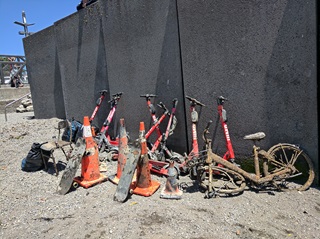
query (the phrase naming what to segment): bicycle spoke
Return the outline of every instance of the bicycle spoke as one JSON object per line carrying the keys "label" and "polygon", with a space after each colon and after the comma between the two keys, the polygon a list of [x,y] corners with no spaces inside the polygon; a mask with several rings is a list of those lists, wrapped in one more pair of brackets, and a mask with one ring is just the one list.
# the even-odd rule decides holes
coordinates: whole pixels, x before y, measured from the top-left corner
{"label": "bicycle spoke", "polygon": [[234,195],[242,193],[246,186],[245,179],[239,174],[233,171],[228,169],[215,166],[211,166],[213,174],[211,183],[209,180],[209,166],[203,166],[198,168],[198,175],[202,175],[198,179],[200,185],[208,192],[214,192],[214,195],[219,196],[225,196]]}
{"label": "bicycle spoke", "polygon": [[273,182],[279,189],[284,191],[289,190],[298,190],[300,191],[308,189],[311,185],[314,179],[315,175],[313,165],[311,160],[305,152],[296,146],[291,144],[279,144],[270,148],[267,153],[271,155],[274,159],[270,161],[264,163],[264,174],[269,175],[279,171],[283,169],[288,168],[292,170],[288,174],[275,177]]}
{"label": "bicycle spoke", "polygon": [[296,161],[303,151],[302,150],[300,151],[295,151],[294,156],[293,154],[289,163],[292,165],[294,165]]}

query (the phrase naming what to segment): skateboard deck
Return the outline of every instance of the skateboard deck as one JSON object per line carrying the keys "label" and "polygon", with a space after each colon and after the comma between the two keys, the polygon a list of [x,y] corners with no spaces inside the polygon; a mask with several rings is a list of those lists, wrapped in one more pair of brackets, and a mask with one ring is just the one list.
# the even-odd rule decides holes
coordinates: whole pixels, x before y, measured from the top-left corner
{"label": "skateboard deck", "polygon": [[62,175],[58,188],[58,193],[61,195],[65,195],[70,189],[72,185],[73,181],[73,180],[78,169],[86,149],[86,142],[84,138],[79,138],[76,143],[75,149],[72,152],[72,154],[70,158]]}
{"label": "skateboard deck", "polygon": [[114,197],[114,201],[123,202],[127,199],[129,193],[133,178],[136,167],[139,160],[140,156],[141,149],[136,147],[130,146],[127,154],[127,158],[126,163],[123,169]]}

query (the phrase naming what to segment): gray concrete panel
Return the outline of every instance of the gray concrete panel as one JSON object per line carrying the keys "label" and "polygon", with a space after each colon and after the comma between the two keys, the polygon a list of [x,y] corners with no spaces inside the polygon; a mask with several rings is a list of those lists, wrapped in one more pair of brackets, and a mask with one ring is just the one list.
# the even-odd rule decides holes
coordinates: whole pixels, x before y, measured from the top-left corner
{"label": "gray concrete panel", "polygon": [[[267,148],[278,142],[287,142],[300,144],[305,147],[315,163],[318,159],[317,124],[317,116],[311,112],[316,112],[317,106],[315,100],[317,96],[316,85],[316,65],[315,0],[302,5],[300,1],[226,1],[222,0],[214,1],[187,1],[177,0],[181,45],[183,72],[183,78],[185,94],[197,98],[208,106],[202,110],[199,125],[199,135],[209,118],[216,122],[217,116],[217,108],[216,99],[220,94],[230,99],[225,105],[229,118],[228,124],[236,155],[245,155],[251,153],[251,143],[242,139],[245,134],[253,133],[259,131],[265,131],[267,135],[266,140],[262,141],[261,146]],[[221,128],[219,124],[214,138],[214,150],[221,153],[226,150]]]}
{"label": "gray concrete panel", "polygon": [[[57,48],[60,66],[66,112],[66,118],[73,118],[83,122],[83,116],[91,116],[94,109],[96,100],[99,96],[99,91],[104,90],[109,90],[106,67],[105,52],[102,30],[100,22],[100,12],[97,4],[93,4],[77,13],[70,16],[59,21],[54,24],[57,44]],[[96,125],[101,126],[105,117],[109,105],[105,101],[98,113],[94,122]]]}
{"label": "gray concrete panel", "polygon": [[288,142],[297,144],[302,146],[313,160],[317,169],[319,164],[318,157],[318,140],[317,91],[317,64],[316,60],[317,56],[316,41],[316,1],[310,1],[303,4],[299,1],[288,1],[284,10],[281,25],[279,26],[277,38],[275,39],[272,53],[269,59],[265,80],[265,85],[264,89],[266,96],[266,107],[267,111],[266,124],[269,133],[270,143],[274,144],[278,142]]}
{"label": "gray concrete panel", "polygon": [[[127,131],[130,132],[130,136],[133,140],[138,137],[139,125],[140,120],[144,122],[147,129],[149,128],[151,119],[146,104],[145,100],[139,97],[142,94],[155,94],[159,96],[155,99],[155,103],[162,101],[170,110],[172,105],[171,101],[175,97],[179,99],[183,98],[178,32],[177,24],[176,7],[175,1],[171,0],[159,1],[99,1],[102,11],[102,18],[106,51],[107,65],[110,90],[113,94],[119,91],[125,92],[119,105],[116,120],[122,117],[125,118]],[[170,137],[168,144],[174,144],[176,151],[184,151],[186,146],[185,133],[185,124],[183,104],[179,102],[177,113],[177,117],[179,122],[174,135]],[[161,110],[157,110],[160,116]]]}
{"label": "gray concrete panel", "polygon": [[65,118],[65,113],[62,88],[59,65],[56,48],[54,30],[53,25],[33,35],[27,37],[23,39],[28,75],[33,102],[34,112],[36,118],[50,118],[52,117]]}

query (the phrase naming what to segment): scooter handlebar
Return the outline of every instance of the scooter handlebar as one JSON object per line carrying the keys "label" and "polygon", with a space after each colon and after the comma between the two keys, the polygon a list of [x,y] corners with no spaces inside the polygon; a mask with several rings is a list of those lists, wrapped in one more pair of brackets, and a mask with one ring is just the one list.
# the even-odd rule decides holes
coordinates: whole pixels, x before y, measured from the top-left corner
{"label": "scooter handlebar", "polygon": [[123,92],[119,92],[117,93],[112,95],[112,97],[116,98],[120,98],[122,96]]}
{"label": "scooter handlebar", "polygon": [[168,112],[168,110],[165,105],[161,102],[158,104],[157,104],[159,107],[163,109],[163,110]]}
{"label": "scooter handlebar", "polygon": [[176,98],[174,98],[173,101],[173,108],[176,108],[178,103],[178,99]]}
{"label": "scooter handlebar", "polygon": [[157,95],[151,94],[143,94],[145,95],[140,95],[140,97],[142,97],[146,98],[146,100],[150,99],[151,98],[157,97]]}
{"label": "scooter handlebar", "polygon": [[118,101],[121,97],[123,93],[124,92],[119,92],[117,93],[112,95],[112,99],[107,102],[110,103],[112,104]]}
{"label": "scooter handlebar", "polygon": [[99,93],[102,95],[105,95],[109,92],[106,90],[101,90]]}
{"label": "scooter handlebar", "polygon": [[186,98],[190,101],[190,105],[191,104],[202,106],[206,106],[205,105],[196,99],[188,96],[185,96],[185,98]]}
{"label": "scooter handlebar", "polygon": [[217,99],[217,104],[219,105],[223,105],[225,101],[229,100],[228,99],[223,97],[224,96],[219,96]]}

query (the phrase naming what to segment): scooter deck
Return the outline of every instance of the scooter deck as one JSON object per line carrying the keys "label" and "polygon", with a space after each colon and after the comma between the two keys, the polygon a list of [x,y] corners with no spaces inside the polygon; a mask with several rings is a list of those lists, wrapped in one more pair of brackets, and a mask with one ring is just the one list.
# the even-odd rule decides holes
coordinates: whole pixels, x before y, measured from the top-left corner
{"label": "scooter deck", "polygon": [[130,189],[131,184],[132,186],[132,182],[135,170],[140,157],[141,149],[136,147],[130,146],[128,151],[126,163],[122,172],[116,191],[114,197],[114,201],[123,202],[127,199]]}
{"label": "scooter deck", "polygon": [[168,172],[167,168],[169,167],[169,163],[161,161],[151,160],[149,160],[149,168],[151,172],[156,174],[159,175],[164,176],[168,176]]}
{"label": "scooter deck", "polygon": [[65,195],[70,189],[72,185],[73,181],[78,169],[86,149],[86,142],[84,138],[79,138],[76,143],[75,149],[72,152],[72,154],[62,175],[58,188],[58,193],[61,195]]}

